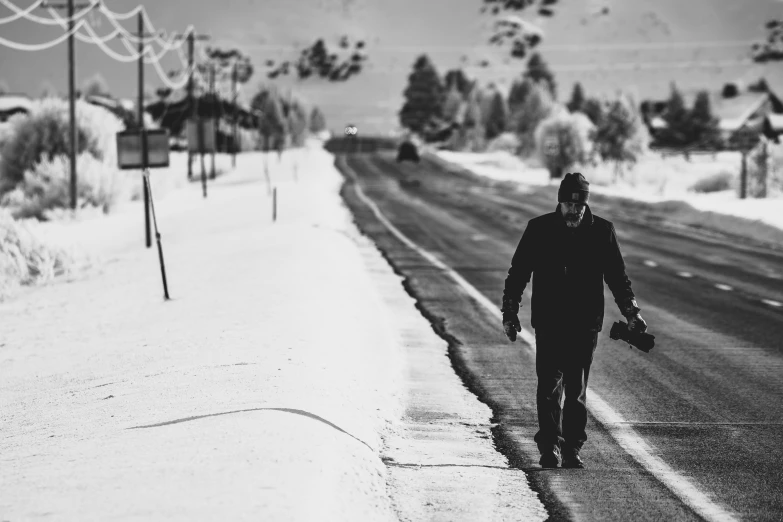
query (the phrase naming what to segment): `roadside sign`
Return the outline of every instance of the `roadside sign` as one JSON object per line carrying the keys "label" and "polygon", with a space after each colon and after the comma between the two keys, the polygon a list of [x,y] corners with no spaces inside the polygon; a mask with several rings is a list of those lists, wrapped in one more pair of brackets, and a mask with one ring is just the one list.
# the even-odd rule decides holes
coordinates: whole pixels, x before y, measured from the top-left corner
{"label": "roadside sign", "polygon": [[197,121],[189,120],[187,123],[187,132],[188,148],[190,152],[197,153],[209,153],[216,152],[216,147],[215,138],[216,134],[215,119],[198,119]]}
{"label": "roadside sign", "polygon": [[[123,170],[130,169],[139,170],[144,168],[142,154],[142,132],[138,130],[126,130],[116,134],[118,167]],[[146,168],[165,168],[169,166],[169,137],[166,129],[151,129],[145,131],[147,146],[147,163]]]}

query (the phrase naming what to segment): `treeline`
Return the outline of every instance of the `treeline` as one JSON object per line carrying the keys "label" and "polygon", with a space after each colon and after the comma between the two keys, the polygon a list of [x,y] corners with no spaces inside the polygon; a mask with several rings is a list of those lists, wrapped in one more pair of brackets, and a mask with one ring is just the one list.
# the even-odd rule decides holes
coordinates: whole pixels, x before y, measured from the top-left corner
{"label": "treeline", "polygon": [[615,161],[619,164],[635,160],[648,144],[649,137],[638,105],[630,94],[620,92],[613,98],[587,97],[581,85],[576,85],[568,103],[564,105],[557,102],[558,87],[555,76],[541,55],[534,52],[521,76],[514,80],[506,95],[493,84],[483,87],[459,70],[450,70],[442,78],[428,57],[424,54],[416,60],[404,94],[405,102],[399,113],[401,125],[428,142],[441,142],[443,146],[457,150],[479,151],[506,148],[524,157],[539,155],[556,177],[571,164],[594,161],[598,159]]}
{"label": "treeline", "polygon": [[251,109],[257,118],[259,137],[259,145],[262,150],[279,149],[290,146],[297,147],[302,145],[309,134],[316,134],[326,130],[326,121],[323,113],[318,106],[309,107],[301,98],[290,93],[284,95],[274,85],[263,85],[253,97],[251,103]]}
{"label": "treeline", "polygon": [[[619,90],[612,96],[589,96],[581,84],[575,84],[566,103],[558,103],[558,85],[554,74],[539,52],[530,57],[524,70],[505,93],[493,84],[482,86],[459,69],[450,70],[441,76],[427,55],[421,55],[415,62],[404,93],[404,103],[399,113],[400,125],[424,140],[450,149],[476,152],[503,148],[525,157],[537,155],[555,176],[575,163],[614,162],[619,173],[625,164],[634,163],[649,146],[714,149],[731,146],[721,140],[717,118],[713,115],[710,96],[706,90],[698,93],[692,105],[688,107],[680,90],[672,83],[669,99],[664,102],[638,101],[632,93]],[[763,80],[749,89],[760,90],[765,88]],[[725,97],[738,94],[724,91]]]}

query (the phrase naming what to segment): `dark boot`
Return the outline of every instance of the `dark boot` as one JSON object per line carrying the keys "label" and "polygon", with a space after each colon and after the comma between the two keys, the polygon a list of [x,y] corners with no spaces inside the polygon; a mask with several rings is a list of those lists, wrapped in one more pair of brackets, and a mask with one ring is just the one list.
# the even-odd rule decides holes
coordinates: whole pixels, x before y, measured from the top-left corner
{"label": "dark boot", "polygon": [[580,455],[579,449],[570,448],[563,451],[562,462],[562,468],[573,468],[581,469],[585,467]]}
{"label": "dark boot", "polygon": [[539,464],[544,468],[557,468],[560,463],[560,453],[559,448],[553,446],[553,448],[542,450],[540,459]]}

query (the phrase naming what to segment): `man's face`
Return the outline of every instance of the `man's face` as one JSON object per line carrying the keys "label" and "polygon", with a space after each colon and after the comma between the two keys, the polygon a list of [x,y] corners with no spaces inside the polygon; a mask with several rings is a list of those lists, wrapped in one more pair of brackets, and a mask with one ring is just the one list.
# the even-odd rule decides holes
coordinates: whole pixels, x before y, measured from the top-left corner
{"label": "man's face", "polygon": [[561,212],[565,220],[566,225],[570,228],[574,228],[579,226],[583,218],[586,207],[586,205],[582,203],[565,202],[561,202],[560,205]]}

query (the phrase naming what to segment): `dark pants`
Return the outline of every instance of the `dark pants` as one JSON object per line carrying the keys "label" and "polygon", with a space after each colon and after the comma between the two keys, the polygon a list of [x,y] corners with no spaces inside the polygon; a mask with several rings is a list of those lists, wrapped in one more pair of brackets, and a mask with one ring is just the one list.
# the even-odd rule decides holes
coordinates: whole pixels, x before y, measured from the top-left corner
{"label": "dark pants", "polygon": [[570,332],[566,327],[561,331],[536,331],[536,371],[538,380],[537,393],[537,406],[539,429],[534,438],[541,452],[550,451],[554,445],[563,449],[573,448],[579,451],[587,438],[585,430],[587,418],[586,401],[586,394],[589,372],[597,342],[598,333],[589,331]]}

